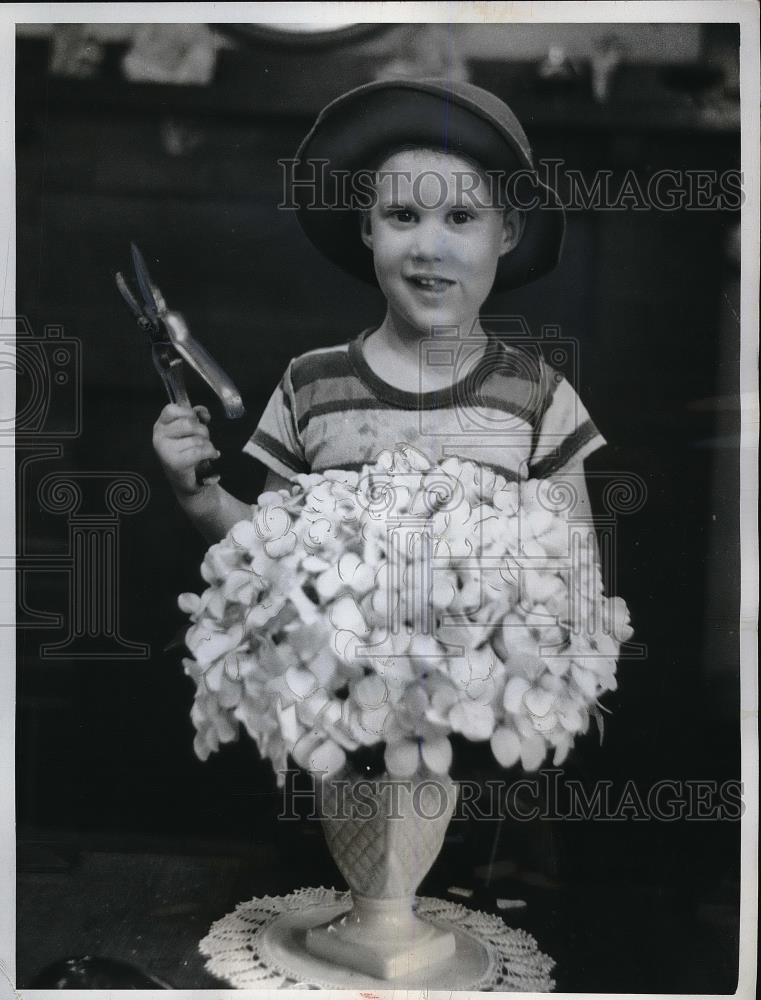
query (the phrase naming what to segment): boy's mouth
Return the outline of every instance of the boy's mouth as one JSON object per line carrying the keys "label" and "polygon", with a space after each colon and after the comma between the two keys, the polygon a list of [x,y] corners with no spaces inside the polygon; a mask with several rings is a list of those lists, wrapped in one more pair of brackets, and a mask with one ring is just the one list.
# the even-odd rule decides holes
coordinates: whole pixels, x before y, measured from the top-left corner
{"label": "boy's mouth", "polygon": [[454,281],[438,275],[421,274],[407,275],[406,280],[420,290],[432,292],[442,292],[454,284]]}

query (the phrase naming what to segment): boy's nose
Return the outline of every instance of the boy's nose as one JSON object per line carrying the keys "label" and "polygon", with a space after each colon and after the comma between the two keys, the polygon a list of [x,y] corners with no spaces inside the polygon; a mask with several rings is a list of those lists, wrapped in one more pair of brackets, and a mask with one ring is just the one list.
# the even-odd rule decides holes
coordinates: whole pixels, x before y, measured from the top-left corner
{"label": "boy's nose", "polygon": [[445,240],[445,235],[435,223],[422,223],[415,228],[411,249],[412,259],[424,261],[441,260],[444,254]]}

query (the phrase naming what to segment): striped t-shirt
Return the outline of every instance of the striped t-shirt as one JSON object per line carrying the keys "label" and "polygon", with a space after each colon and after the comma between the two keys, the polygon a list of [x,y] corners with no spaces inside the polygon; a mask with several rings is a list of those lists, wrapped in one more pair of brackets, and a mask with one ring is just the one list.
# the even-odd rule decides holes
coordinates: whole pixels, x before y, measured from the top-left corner
{"label": "striped t-shirt", "polygon": [[[292,479],[296,474],[337,468],[357,470],[374,462],[379,452],[405,442],[425,454],[434,462],[453,455],[490,467],[512,481],[551,476],[580,461],[606,443],[569,382],[532,350],[511,346],[490,335],[485,352],[471,367],[446,388],[419,393],[399,389],[382,380],[368,365],[362,350],[370,329],[347,343],[308,352],[292,360],[267,405],[256,430],[243,449],[284,478]],[[452,364],[456,366],[455,351],[443,343],[440,350],[452,353]]]}

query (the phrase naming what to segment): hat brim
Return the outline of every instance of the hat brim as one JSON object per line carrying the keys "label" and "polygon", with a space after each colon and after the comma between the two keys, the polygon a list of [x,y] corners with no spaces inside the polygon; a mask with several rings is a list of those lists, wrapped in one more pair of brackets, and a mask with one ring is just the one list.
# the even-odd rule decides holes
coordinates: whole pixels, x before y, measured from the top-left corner
{"label": "hat brim", "polygon": [[326,106],[299,148],[294,169],[293,193],[301,226],[312,243],[337,266],[365,282],[376,283],[372,252],[360,241],[357,202],[345,196],[353,189],[339,178],[353,177],[376,167],[384,152],[408,145],[440,149],[474,160],[486,171],[507,179],[510,202],[523,211],[525,224],[519,244],[499,260],[493,290],[502,291],[528,284],[551,271],[560,259],[565,229],[565,213],[558,194],[538,179],[524,132],[508,107],[491,94],[471,85],[402,80],[383,81],[358,88]]}

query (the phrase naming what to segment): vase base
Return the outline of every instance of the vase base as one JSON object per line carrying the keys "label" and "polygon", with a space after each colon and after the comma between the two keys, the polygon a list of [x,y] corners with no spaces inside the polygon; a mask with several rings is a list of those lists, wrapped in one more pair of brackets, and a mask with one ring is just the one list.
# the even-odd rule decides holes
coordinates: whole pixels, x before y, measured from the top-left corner
{"label": "vase base", "polygon": [[455,935],[456,952],[450,958],[430,967],[390,980],[370,975],[313,955],[306,948],[306,937],[310,930],[324,926],[346,914],[353,904],[345,895],[323,890],[324,900],[306,906],[302,899],[298,906],[275,917],[262,932],[259,943],[263,961],[269,966],[283,971],[296,982],[309,983],[324,989],[360,990],[365,989],[392,988],[443,990],[447,991],[477,989],[496,982],[495,959],[492,950],[464,923],[460,914],[461,907],[457,908],[458,919],[449,919],[449,909],[440,917],[439,908],[456,906],[428,899],[423,900],[424,907],[435,903],[435,916],[424,915],[425,921]]}
{"label": "vase base", "polygon": [[357,929],[342,917],[326,925],[309,929],[306,936],[306,947],[310,954],[334,964],[360,972],[378,979],[388,980],[406,977],[451,958],[456,951],[456,941],[452,931],[434,926],[415,917],[395,934],[388,934],[378,937],[368,936],[366,932],[357,935]]}

